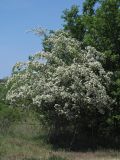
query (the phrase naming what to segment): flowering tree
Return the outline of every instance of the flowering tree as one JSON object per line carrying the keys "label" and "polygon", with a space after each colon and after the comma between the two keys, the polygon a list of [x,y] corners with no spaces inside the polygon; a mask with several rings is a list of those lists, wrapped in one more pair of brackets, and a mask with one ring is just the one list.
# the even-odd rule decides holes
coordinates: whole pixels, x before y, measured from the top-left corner
{"label": "flowering tree", "polygon": [[50,52],[42,52],[38,53],[31,57],[29,61],[25,63],[18,63],[14,66],[12,75],[7,82],[7,86],[9,90],[7,94],[7,100],[15,106],[24,107],[24,108],[28,107],[36,108],[53,125],[62,124],[66,122],[70,122],[74,124],[78,122],[79,125],[86,120],[88,126],[91,124],[95,113],[102,115],[110,108],[111,100],[107,93],[108,88],[110,83],[110,77],[111,73],[105,71],[100,62],[100,61],[105,59],[102,54],[91,47],[87,47],[87,48],[83,50],[80,42],[73,38],[67,33],[62,31],[57,31],[49,36],[45,41],[46,45],[50,46]]}

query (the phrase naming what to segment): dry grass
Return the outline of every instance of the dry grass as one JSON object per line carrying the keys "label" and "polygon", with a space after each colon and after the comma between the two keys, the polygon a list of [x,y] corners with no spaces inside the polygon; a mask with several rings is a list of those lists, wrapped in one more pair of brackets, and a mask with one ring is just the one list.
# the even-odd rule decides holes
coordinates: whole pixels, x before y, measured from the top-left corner
{"label": "dry grass", "polygon": [[63,155],[61,156],[66,157],[70,160],[120,160],[120,153],[116,151],[109,150],[107,151],[99,151],[91,152],[93,151],[83,152],[58,152],[55,154],[59,155]]}
{"label": "dry grass", "polygon": [[37,136],[41,135],[42,138],[44,133],[44,132],[41,126],[35,125],[37,126],[33,126],[28,123],[24,124],[19,124],[12,126],[10,132],[4,135],[0,135],[0,160],[43,160],[47,160],[48,158],[49,157],[53,155],[64,157],[68,160],[120,160],[120,152],[115,151],[111,150],[99,151],[91,152],[93,151],[81,152],[69,152],[61,150],[55,151],[52,149],[51,145],[46,144],[43,140],[44,139]]}

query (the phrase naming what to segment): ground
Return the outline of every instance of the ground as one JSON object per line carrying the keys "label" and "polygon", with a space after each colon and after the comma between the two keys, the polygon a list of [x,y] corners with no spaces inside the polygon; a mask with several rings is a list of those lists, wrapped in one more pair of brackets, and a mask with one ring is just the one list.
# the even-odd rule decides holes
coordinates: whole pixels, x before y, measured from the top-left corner
{"label": "ground", "polygon": [[5,130],[3,135],[3,133],[0,134],[0,160],[65,160],[114,160],[120,160],[120,153],[119,151],[109,150],[104,150],[90,151],[83,152],[79,151],[79,152],[66,151],[62,149],[59,149],[55,151],[52,146],[53,145],[47,144],[45,136],[45,132],[43,128],[39,123],[39,121],[27,120],[29,121],[15,123],[8,128],[10,129]]}

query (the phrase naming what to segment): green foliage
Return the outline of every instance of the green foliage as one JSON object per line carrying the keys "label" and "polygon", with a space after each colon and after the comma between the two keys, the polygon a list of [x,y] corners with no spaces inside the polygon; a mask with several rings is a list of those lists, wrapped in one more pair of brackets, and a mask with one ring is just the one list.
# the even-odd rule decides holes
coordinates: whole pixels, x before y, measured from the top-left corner
{"label": "green foliage", "polygon": [[91,16],[95,14],[95,10],[94,7],[95,3],[99,1],[100,0],[86,0],[83,4],[83,13],[88,15]]}
{"label": "green foliage", "polygon": [[[107,53],[112,52],[111,56],[108,56],[108,54],[106,54],[107,58],[107,62],[108,66],[106,64],[106,68],[109,69],[110,63],[111,61],[112,65],[112,69],[114,70],[114,69],[119,66],[119,58],[120,46],[119,48],[120,40],[119,38],[120,34],[120,20],[117,20],[120,18],[118,18],[120,14],[120,9],[119,11],[120,4],[118,0],[108,0],[102,2],[100,7],[96,10],[96,12],[94,16],[85,15],[85,24],[87,25],[88,29],[88,31],[86,35],[85,34],[85,39],[83,40],[87,46],[88,44],[93,46],[98,50]],[[89,39],[86,37],[88,37],[92,40],[90,42]],[[105,52],[106,51],[108,52]]]}
{"label": "green foliage", "polygon": [[8,106],[1,103],[0,104],[0,133],[4,133],[5,135],[5,131],[6,133],[9,129],[10,125],[12,125],[13,122],[18,122],[16,121],[20,120],[20,113],[16,110],[8,107]]}
{"label": "green foliage", "polygon": [[7,90],[5,86],[5,84],[7,80],[8,79],[3,79],[1,80],[0,81],[0,101],[1,103],[5,103],[5,99]]}
{"label": "green foliage", "polygon": [[80,40],[81,41],[83,40],[85,32],[85,27],[83,21],[83,17],[79,15],[79,10],[77,6],[72,6],[71,10],[70,11],[67,9],[65,10],[63,15],[62,17],[66,23],[64,26],[64,29],[71,32],[73,36],[74,37]]}
{"label": "green foliage", "polygon": [[[120,4],[119,0],[107,0],[103,1],[95,0],[86,0],[83,5],[83,14],[79,15],[79,11],[77,6],[72,6],[71,10],[65,10],[63,15],[62,18],[63,18],[65,22],[64,27],[65,30],[70,31],[73,37],[77,38],[78,40],[83,42],[85,46],[89,45],[94,47],[99,51],[103,52],[107,51],[108,54],[108,52],[112,52],[112,54],[109,58],[109,62],[115,60],[113,65],[112,63],[112,70],[115,67],[119,66],[119,62],[120,46],[119,47],[120,41]],[[110,62],[106,68],[109,69]],[[97,7],[93,7],[96,5],[97,3]],[[80,27],[81,28],[83,29],[81,31]],[[112,58],[115,57],[116,55],[116,58]]]}
{"label": "green foliage", "polygon": [[20,120],[20,118],[22,115],[18,109],[14,109],[10,106],[7,104],[5,99],[6,99],[7,88],[5,87],[6,81],[6,79],[2,79],[4,80],[1,80],[0,85],[0,133],[1,133],[5,134],[8,130],[9,131],[10,126],[14,123],[12,122],[18,122],[16,121]]}

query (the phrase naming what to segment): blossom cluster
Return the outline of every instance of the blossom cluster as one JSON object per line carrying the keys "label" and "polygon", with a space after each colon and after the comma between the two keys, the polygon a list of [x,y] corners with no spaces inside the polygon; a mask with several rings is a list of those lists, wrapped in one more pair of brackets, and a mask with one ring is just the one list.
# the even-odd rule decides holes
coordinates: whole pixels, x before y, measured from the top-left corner
{"label": "blossom cluster", "polygon": [[[71,120],[76,119],[80,117],[83,110],[91,111],[97,110],[99,113],[104,114],[105,109],[109,107],[111,103],[111,99],[108,95],[107,91],[110,84],[110,77],[111,73],[105,71],[100,61],[104,58],[101,53],[95,50],[95,48],[89,46],[84,49],[82,49],[80,42],[73,38],[67,33],[63,31],[57,31],[46,39],[45,43],[50,46],[50,52],[41,52],[34,55],[28,62],[24,63],[17,63],[14,67],[12,76],[9,78],[7,83],[8,91],[6,99],[13,105],[23,107],[36,107],[45,114],[55,114],[64,116],[66,119]],[[43,61],[41,60],[43,57]]]}

